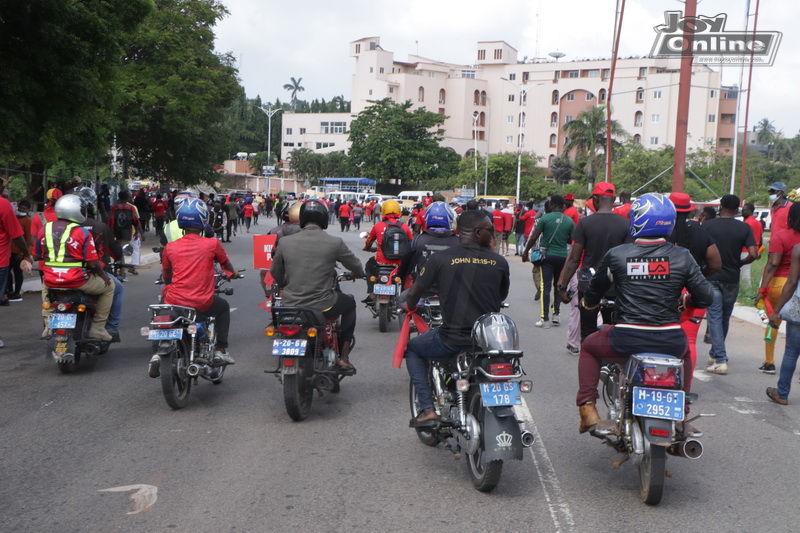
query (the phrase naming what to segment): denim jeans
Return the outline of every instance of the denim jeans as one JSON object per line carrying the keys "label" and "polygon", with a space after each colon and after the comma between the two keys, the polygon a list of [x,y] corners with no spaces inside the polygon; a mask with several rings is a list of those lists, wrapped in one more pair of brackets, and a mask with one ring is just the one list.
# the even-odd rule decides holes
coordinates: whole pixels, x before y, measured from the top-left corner
{"label": "denim jeans", "polygon": [[725,346],[725,342],[729,328],[730,318],[738,295],[739,287],[738,281],[734,283],[726,282],[710,281],[713,289],[713,302],[707,311],[708,329],[711,337],[712,345],[709,355],[715,359],[716,363],[720,364],[728,362],[728,357]]}
{"label": "denim jeans", "polygon": [[469,346],[456,346],[445,343],[441,336],[438,328],[434,328],[425,333],[414,338],[408,342],[405,355],[407,368],[411,381],[414,385],[421,410],[434,406],[433,396],[428,379],[428,361],[434,360],[441,361],[447,361],[462,351],[469,348]]}
{"label": "denim jeans", "polygon": [[796,368],[798,357],[800,354],[800,324],[785,322],[786,326],[785,349],[780,368],[778,387],[778,394],[780,398],[787,399],[790,391],[792,378]]}
{"label": "denim jeans", "polygon": [[123,303],[123,285],[116,277],[109,273],[106,273],[115,285],[112,303],[106,325],[106,329],[111,333],[119,332]]}

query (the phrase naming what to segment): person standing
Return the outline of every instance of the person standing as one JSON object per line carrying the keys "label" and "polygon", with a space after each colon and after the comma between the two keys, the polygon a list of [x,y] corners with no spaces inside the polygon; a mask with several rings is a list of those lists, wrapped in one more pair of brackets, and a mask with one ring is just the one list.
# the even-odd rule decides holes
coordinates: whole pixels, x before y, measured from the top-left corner
{"label": "person standing", "polygon": [[355,204],[353,208],[353,220],[354,230],[356,231],[360,230],[360,226],[362,218],[364,214],[364,210],[360,204]]}
{"label": "person standing", "polygon": [[351,207],[347,202],[343,202],[338,209],[339,221],[340,219],[341,232],[349,231],[350,223],[350,215]]}
{"label": "person standing", "polygon": [[[791,387],[791,383],[797,364],[797,360],[800,353],[800,322],[786,320],[786,336],[785,349],[781,365],[777,388],[771,387],[766,388],[766,395],[773,401],[781,405],[788,405],[788,397]],[[798,278],[800,278],[800,247],[795,246],[792,250],[790,268],[787,280],[782,290],[780,298],[775,305],[773,313],[770,317],[770,325],[777,331],[781,323],[780,312],[793,297],[800,297],[798,290]]]}
{"label": "person standing", "polygon": [[626,220],[628,220],[630,210],[632,205],[631,198],[632,194],[629,189],[623,189],[619,194],[619,200],[621,205],[614,209],[613,212],[618,215],[622,217]]}
{"label": "person standing", "polygon": [[[761,256],[763,243],[763,226],[754,215],[755,207],[753,203],[745,203],[742,209],[743,222],[747,224],[752,229],[758,251],[757,261]],[[740,276],[740,282],[749,288],[751,281],[751,263],[747,263],[742,266]],[[744,259],[747,249],[742,249],[742,258]]]}
{"label": "person standing", "polygon": [[571,218],[573,222],[576,228],[580,218],[580,214],[577,209],[574,205],[574,195],[570,193],[564,197],[565,207],[563,214]]}
{"label": "person standing", "polygon": [[500,202],[496,202],[494,205],[494,209],[491,213],[493,224],[495,229],[494,234],[494,241],[493,239],[495,253],[502,255],[503,250],[502,245],[502,240],[505,224]]}
{"label": "person standing", "polygon": [[[729,194],[720,198],[720,212],[718,217],[705,220],[701,225],[711,236],[719,251],[722,262],[721,270],[709,278],[713,291],[713,301],[707,311],[708,327],[712,344],[709,354],[707,372],[724,375],[728,372],[728,356],[725,345],[730,319],[739,290],[739,275],[742,264],[751,263],[758,255],[752,231],[748,225],[734,218],[740,205],[738,196]],[[743,247],[748,248],[748,256],[742,261],[741,252]]]}
{"label": "person standing", "polygon": [[[24,279],[22,265],[25,255],[26,250],[18,246],[17,241],[13,240],[11,243],[11,250],[10,265],[7,290],[8,296],[7,301],[14,302],[22,301],[22,286]],[[31,205],[29,201],[23,199],[17,203],[16,213],[16,217],[23,231],[23,238],[27,245],[27,249],[32,248],[34,241],[31,232],[31,219],[29,212]]]}
{"label": "person standing", "polygon": [[108,224],[111,211],[111,193],[108,184],[102,184],[100,191],[98,194],[98,202],[99,212],[102,222]]}
{"label": "person standing", "polygon": [[238,206],[234,200],[230,196],[225,207],[227,211],[226,236],[225,242],[231,242],[231,232],[236,233],[235,228],[237,223],[238,217]]}
{"label": "person standing", "polygon": [[242,209],[243,213],[244,223],[246,228],[246,232],[249,233],[252,221],[254,214],[254,210],[255,210],[253,206],[252,201],[246,201]]}
{"label": "person standing", "polygon": [[781,231],[787,229],[788,225],[787,221],[789,209],[792,204],[785,196],[786,192],[786,185],[782,182],[773,182],[769,188],[769,198],[772,203],[770,208],[771,216],[771,225],[770,230],[772,235],[775,235]]}
{"label": "person standing", "polygon": [[[541,318],[534,325],[541,328],[549,328],[551,324],[550,315],[550,298],[552,286],[556,285],[567,258],[567,244],[571,242],[574,225],[572,219],[564,214],[564,199],[559,195],[552,195],[549,201],[551,212],[543,216],[537,223],[523,253],[523,261],[527,261],[529,251],[541,234],[540,249],[544,250],[545,256],[541,263],[542,273],[542,293]],[[553,307],[552,324],[560,325],[560,298],[553,298]]]}
{"label": "person standing", "polygon": [[[546,212],[546,205],[549,205],[549,199],[543,203],[541,207],[537,209],[536,205],[532,201],[528,205],[528,210],[519,218],[524,224],[524,239],[521,246],[519,255],[521,256],[537,222]],[[539,301],[541,297],[541,271],[540,264],[532,263],[532,277],[536,291],[534,297],[534,301]],[[538,246],[539,243],[534,243],[534,246]]]}
{"label": "person standing", "polygon": [[[32,258],[26,242],[24,238],[24,232],[15,215],[14,210],[10,202],[0,195],[0,287],[5,288],[6,286],[9,269],[11,254],[11,245],[12,241],[22,252],[23,256],[20,266],[24,273],[29,274],[32,269]],[[0,349],[5,345],[0,337]],[[12,323],[12,321],[5,321],[6,325]]]}
{"label": "person standing", "polygon": [[169,207],[167,202],[163,200],[163,194],[158,193],[151,207],[153,215],[156,236],[160,238],[163,233],[167,215],[167,211]]}
{"label": "person standing", "polygon": [[[769,245],[769,253],[767,263],[764,269],[758,293],[756,297],[756,307],[763,307],[768,303],[774,310],[780,298],[783,288],[787,281],[791,264],[791,257],[793,248],[800,243],[800,203],[794,203],[790,205],[786,223],[787,228],[777,233],[773,233]],[[760,371],[771,374],[775,374],[774,357],[775,344],[778,336],[778,328],[773,328],[770,335],[768,329],[765,338],[765,361],[759,369]],[[780,325],[779,317],[775,322]]]}
{"label": "person standing", "polygon": [[148,197],[143,189],[139,189],[135,195],[133,203],[137,209],[142,227],[143,234],[149,230],[149,223],[152,213],[151,204]]}

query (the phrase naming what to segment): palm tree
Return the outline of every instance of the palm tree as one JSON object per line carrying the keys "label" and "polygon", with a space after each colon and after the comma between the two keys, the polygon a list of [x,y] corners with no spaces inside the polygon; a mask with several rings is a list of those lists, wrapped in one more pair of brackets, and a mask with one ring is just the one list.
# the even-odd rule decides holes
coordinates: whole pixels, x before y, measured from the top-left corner
{"label": "palm tree", "polygon": [[777,131],[772,121],[768,120],[767,118],[763,118],[758,122],[754,128],[754,131],[757,135],[757,143],[762,146],[766,145],[774,141],[777,135]]}
{"label": "palm tree", "polygon": [[297,93],[304,91],[304,87],[300,85],[302,78],[296,79],[293,77],[290,78],[290,83],[284,84],[283,88],[291,92],[291,101],[292,111],[296,110],[297,100]]}
{"label": "palm tree", "polygon": [[[563,131],[567,138],[564,148],[564,153],[567,154],[574,150],[576,155],[584,155],[587,159],[584,169],[588,181],[589,191],[594,185],[599,159],[598,152],[600,148],[605,155],[606,137],[606,115],[605,106],[594,106],[579,113],[576,118],[563,126]],[[611,120],[611,135],[622,137],[628,135],[617,121]]]}

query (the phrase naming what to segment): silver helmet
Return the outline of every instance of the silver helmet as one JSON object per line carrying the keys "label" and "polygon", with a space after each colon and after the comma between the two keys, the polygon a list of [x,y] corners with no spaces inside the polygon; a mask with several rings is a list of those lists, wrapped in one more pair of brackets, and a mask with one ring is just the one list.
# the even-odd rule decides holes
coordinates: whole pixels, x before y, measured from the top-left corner
{"label": "silver helmet", "polygon": [[519,335],[515,324],[512,319],[500,313],[487,313],[478,318],[473,327],[472,334],[472,338],[475,344],[485,353],[493,350],[502,351],[515,351],[519,350]]}
{"label": "silver helmet", "polygon": [[55,213],[57,218],[74,222],[82,225],[86,220],[85,211],[82,204],[84,202],[80,196],[73,194],[66,194],[57,200],[55,207]]}
{"label": "silver helmet", "polygon": [[83,203],[83,207],[87,210],[85,214],[93,213],[97,214],[97,196],[95,192],[91,187],[83,186],[76,188],[71,191],[71,194],[75,194],[81,198]]}

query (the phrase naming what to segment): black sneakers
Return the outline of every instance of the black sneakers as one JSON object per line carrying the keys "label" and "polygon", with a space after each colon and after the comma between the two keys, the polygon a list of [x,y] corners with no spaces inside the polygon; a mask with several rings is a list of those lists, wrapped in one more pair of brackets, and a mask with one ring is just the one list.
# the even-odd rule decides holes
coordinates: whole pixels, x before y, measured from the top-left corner
{"label": "black sneakers", "polygon": [[759,369],[758,370],[764,373],[769,374],[776,374],[776,368],[774,364],[764,363],[759,367]]}

